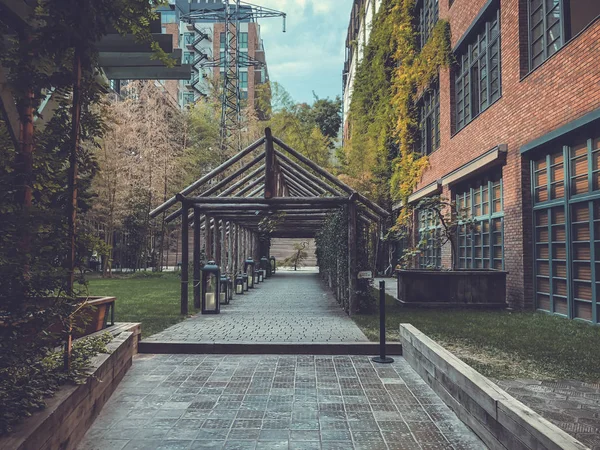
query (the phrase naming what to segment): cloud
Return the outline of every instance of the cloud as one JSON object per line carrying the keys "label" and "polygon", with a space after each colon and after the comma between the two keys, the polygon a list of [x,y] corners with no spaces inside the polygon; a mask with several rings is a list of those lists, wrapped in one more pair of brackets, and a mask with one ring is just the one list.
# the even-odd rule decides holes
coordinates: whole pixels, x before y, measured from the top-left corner
{"label": "cloud", "polygon": [[261,32],[264,42],[271,80],[281,83],[298,102],[312,101],[312,90],[316,91],[319,95],[333,97],[341,94],[341,75],[344,59],[344,45],[352,0],[255,0],[257,4],[282,11],[287,14],[287,33],[282,33],[281,23],[276,19],[261,19]]}

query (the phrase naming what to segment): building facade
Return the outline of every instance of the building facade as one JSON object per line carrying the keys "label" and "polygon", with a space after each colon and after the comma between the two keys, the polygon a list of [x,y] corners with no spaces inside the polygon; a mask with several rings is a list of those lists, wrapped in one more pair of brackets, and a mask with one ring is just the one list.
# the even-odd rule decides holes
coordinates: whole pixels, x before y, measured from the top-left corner
{"label": "building facade", "polygon": [[[599,297],[600,291],[600,64],[600,2],[582,0],[419,0],[415,17],[437,17],[450,21],[451,45],[456,61],[450,68],[441,70],[439,78],[419,99],[420,139],[417,150],[429,157],[429,166],[409,201],[415,204],[424,197],[441,194],[478,219],[474,230],[463,230],[459,237],[459,263],[461,268],[494,268],[507,270],[507,302],[514,308],[534,309],[598,324],[600,318]],[[430,267],[450,264],[451,248],[445,247],[423,254],[421,265]],[[438,229],[425,210],[417,213],[418,231],[421,238],[427,238]],[[435,21],[418,20],[420,36],[425,40]]]}
{"label": "building facade", "polygon": [[[206,96],[217,86],[224,69],[225,27],[223,23],[204,20],[190,23],[181,19],[190,12],[201,10],[206,11],[223,9],[222,0],[205,0],[191,3],[186,0],[171,0],[170,5],[159,8],[164,33],[173,33],[177,38],[177,48],[182,49],[182,63],[192,65],[192,77],[188,80],[177,83],[175,88],[169,80],[165,83],[169,92],[175,91],[179,103],[182,107],[195,101],[202,96]],[[260,32],[260,25],[251,19],[240,20],[238,35],[239,56],[240,62],[239,76],[240,98],[243,106],[256,104],[256,88],[261,84],[267,83],[269,79],[264,47]],[[247,61],[258,61],[262,64],[256,66],[249,66]]]}
{"label": "building facade", "polygon": [[342,76],[343,94],[342,112],[343,118],[343,137],[345,140],[348,136],[348,117],[356,72],[364,52],[364,48],[369,41],[370,34],[374,17],[378,10],[382,0],[354,0],[351,11],[350,20],[345,45],[345,62]]}

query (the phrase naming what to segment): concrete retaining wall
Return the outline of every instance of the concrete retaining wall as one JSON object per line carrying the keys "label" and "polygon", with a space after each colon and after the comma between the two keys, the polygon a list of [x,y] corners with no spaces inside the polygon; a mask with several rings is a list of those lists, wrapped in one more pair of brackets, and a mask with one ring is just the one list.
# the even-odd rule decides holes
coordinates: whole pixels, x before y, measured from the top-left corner
{"label": "concrete retaining wall", "polygon": [[411,325],[403,323],[400,327],[400,333],[403,355],[412,367],[433,389],[464,423],[470,427],[491,450],[538,450],[542,449],[553,450],[565,449],[572,450],[583,450],[587,448],[577,440],[554,425],[514,398]]}
{"label": "concrete retaining wall", "polygon": [[107,345],[110,354],[98,354],[92,361],[92,374],[84,384],[64,386],[56,395],[47,401],[47,407],[26,420],[18,426],[12,434],[0,440],[0,450],[68,450],[75,449],[82,438],[131,365],[136,344],[133,332],[122,332]]}

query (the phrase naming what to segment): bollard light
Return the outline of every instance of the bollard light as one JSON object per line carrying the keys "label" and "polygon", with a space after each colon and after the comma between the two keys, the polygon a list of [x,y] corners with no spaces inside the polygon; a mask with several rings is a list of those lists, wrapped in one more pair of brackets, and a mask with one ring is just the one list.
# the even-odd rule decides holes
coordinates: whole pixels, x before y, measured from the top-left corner
{"label": "bollard light", "polygon": [[252,257],[248,257],[250,258],[247,258],[244,264],[244,270],[248,275],[248,288],[252,288],[254,287],[254,283],[255,277],[254,278],[255,270],[255,263]]}
{"label": "bollard light", "polygon": [[219,303],[222,304],[229,304],[228,287],[227,275],[222,275],[220,278],[220,282]]}
{"label": "bollard light", "polygon": [[270,272],[270,263],[267,257],[263,256],[260,261],[260,268],[264,271],[263,275],[266,279],[266,277],[270,277],[271,273]]}
{"label": "bollard light", "polygon": [[259,272],[259,282],[263,282],[265,278],[264,270],[262,269],[260,269]]}
{"label": "bollard light", "polygon": [[220,304],[219,300],[220,292],[220,272],[219,268],[214,261],[209,261],[202,269],[202,285],[201,308],[202,314],[218,314],[220,311]]}
{"label": "bollard light", "polygon": [[233,298],[233,283],[232,279],[230,275],[227,275],[227,291],[228,301],[231,301]]}
{"label": "bollard light", "polygon": [[244,291],[243,282],[243,277],[241,273],[240,273],[236,276],[235,281],[235,291],[237,295],[242,295]]}
{"label": "bollard light", "polygon": [[248,275],[247,273],[243,273],[242,275],[243,281],[243,286],[244,292],[247,292],[248,290]]}
{"label": "bollard light", "polygon": [[276,262],[276,258],[273,256],[271,256],[270,259],[271,273],[274,274],[276,273],[277,266]]}
{"label": "bollard light", "polygon": [[257,270],[254,275],[254,280],[255,284],[259,284],[260,281],[259,276],[259,272],[261,271]]}

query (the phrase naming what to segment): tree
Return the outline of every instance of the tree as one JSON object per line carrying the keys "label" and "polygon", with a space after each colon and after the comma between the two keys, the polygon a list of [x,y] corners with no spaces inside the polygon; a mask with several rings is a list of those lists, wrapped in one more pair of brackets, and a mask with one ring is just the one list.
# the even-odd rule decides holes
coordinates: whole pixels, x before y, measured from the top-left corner
{"label": "tree", "polygon": [[323,135],[330,139],[330,147],[333,148],[334,142],[336,140],[340,130],[342,122],[341,112],[342,102],[339,96],[332,100],[328,98],[319,98],[314,92],[314,101],[309,111],[310,111],[311,120],[316,123]]}
{"label": "tree", "polygon": [[306,258],[308,258],[308,253],[304,250],[308,248],[309,244],[308,242],[303,242],[301,243],[295,243],[293,247],[295,251],[292,255],[287,258],[282,262],[282,266],[289,267],[293,266],[295,271],[297,271],[297,268],[303,266]]}

